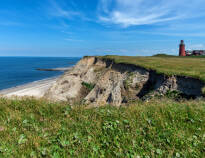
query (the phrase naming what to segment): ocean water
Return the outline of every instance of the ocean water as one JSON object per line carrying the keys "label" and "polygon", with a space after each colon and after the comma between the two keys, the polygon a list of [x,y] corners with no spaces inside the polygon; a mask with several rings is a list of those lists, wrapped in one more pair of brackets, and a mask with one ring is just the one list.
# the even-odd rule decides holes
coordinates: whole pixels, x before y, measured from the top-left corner
{"label": "ocean water", "polygon": [[64,72],[54,71],[39,71],[35,69],[39,68],[53,68],[70,67],[75,65],[80,59],[81,58],[61,57],[0,57],[0,90],[9,88],[13,87],[32,82],[61,75]]}

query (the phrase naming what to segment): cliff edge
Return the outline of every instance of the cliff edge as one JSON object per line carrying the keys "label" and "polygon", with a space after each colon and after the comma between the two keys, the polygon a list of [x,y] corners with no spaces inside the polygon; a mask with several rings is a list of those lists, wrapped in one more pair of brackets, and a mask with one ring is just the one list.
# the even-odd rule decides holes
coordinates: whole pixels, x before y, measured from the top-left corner
{"label": "cliff edge", "polygon": [[164,95],[174,91],[178,92],[181,96],[195,98],[199,97],[203,97],[202,89],[205,85],[201,80],[190,77],[160,74],[156,73],[156,71],[147,69],[133,64],[120,63],[116,63],[111,59],[99,57],[85,57],[79,61],[76,66],[59,78],[56,83],[54,83],[45,95],[45,97],[51,100],[58,101],[67,101],[72,103],[76,102],[80,102],[91,105],[95,106],[106,105],[108,104],[116,106],[126,105],[139,99],[145,99],[155,95]]}

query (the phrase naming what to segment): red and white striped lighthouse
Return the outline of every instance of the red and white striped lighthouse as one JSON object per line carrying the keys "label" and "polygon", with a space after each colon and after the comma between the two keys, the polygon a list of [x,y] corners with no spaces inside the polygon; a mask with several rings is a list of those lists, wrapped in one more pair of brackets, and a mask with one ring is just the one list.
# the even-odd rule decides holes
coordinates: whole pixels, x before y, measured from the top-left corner
{"label": "red and white striped lighthouse", "polygon": [[182,39],[179,47],[179,56],[186,56],[185,47],[184,41]]}

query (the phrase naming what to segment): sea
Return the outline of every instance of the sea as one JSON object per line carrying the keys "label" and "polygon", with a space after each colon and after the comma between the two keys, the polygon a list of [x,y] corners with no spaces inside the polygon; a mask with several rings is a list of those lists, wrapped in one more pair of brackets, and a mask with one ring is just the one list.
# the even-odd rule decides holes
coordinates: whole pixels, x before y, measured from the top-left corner
{"label": "sea", "polygon": [[80,59],[81,58],[67,57],[0,57],[0,90],[6,89],[18,86],[32,82],[33,82],[59,76],[63,74],[63,72],[59,71],[40,71],[35,69],[39,69],[37,68],[43,69],[71,67],[75,65]]}

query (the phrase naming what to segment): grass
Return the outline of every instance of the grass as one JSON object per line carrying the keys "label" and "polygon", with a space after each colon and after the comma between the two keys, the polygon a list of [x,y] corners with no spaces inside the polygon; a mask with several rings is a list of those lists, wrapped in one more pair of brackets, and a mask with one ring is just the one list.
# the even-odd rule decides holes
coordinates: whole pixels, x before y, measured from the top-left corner
{"label": "grass", "polygon": [[69,157],[139,157],[147,158],[159,157],[176,157],[199,158],[205,157],[205,103],[200,101],[176,102],[168,99],[160,100],[152,100],[149,102],[139,102],[127,107],[116,108],[110,106],[95,108],[88,108],[80,106],[71,107],[65,103],[50,103],[44,100],[38,100],[26,98],[22,100],[16,100],[0,99],[0,157],[13,157],[17,158],[28,157],[50,157],[54,158]]}
{"label": "grass", "polygon": [[115,60],[113,61],[116,63],[121,63],[132,64],[143,67],[150,70],[155,70],[157,73],[161,74],[172,75],[187,76],[199,79],[205,82],[205,58],[204,56],[196,57],[179,57],[173,56],[155,55],[157,56],[149,57],[141,57],[121,56],[105,56],[100,58]]}
{"label": "grass", "polygon": [[84,82],[82,82],[82,85],[90,91],[95,87],[95,84]]}

